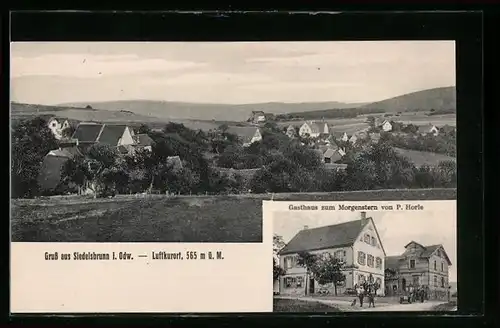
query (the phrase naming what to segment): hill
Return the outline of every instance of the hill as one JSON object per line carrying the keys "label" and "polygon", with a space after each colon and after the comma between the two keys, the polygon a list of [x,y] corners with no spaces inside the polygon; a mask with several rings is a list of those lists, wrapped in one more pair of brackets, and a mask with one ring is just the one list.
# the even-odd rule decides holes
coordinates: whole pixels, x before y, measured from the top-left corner
{"label": "hill", "polygon": [[86,108],[87,104],[81,107],[63,106],[56,106],[29,104],[17,103],[13,102],[11,105],[11,122],[36,116],[40,116],[48,118],[53,116],[80,121],[97,121],[97,122],[134,125],[145,123],[149,125],[153,128],[162,128],[167,122],[172,121],[183,124],[188,127],[195,130],[200,129],[206,131],[217,127],[224,123],[231,125],[231,122],[221,121],[215,121],[189,120],[160,118],[153,116],[141,115],[128,110],[117,110],[117,111],[92,108]]}
{"label": "hill", "polygon": [[287,120],[293,117],[299,117],[305,120],[340,118],[345,118],[354,117],[358,115],[376,113],[381,113],[427,111],[434,109],[437,113],[445,111],[450,112],[456,112],[456,92],[455,87],[438,88],[425,90],[407,94],[377,102],[356,106],[353,103],[351,107],[336,108],[332,107],[326,109],[310,111],[294,112],[288,111],[286,115],[283,115],[283,119]]}
{"label": "hill", "polygon": [[137,114],[157,117],[163,119],[213,120],[220,121],[245,121],[249,118],[252,111],[262,111],[273,114],[303,112],[336,108],[345,108],[358,107],[364,104],[350,104],[337,102],[285,103],[276,102],[247,104],[213,104],[161,101],[142,100],[125,100],[119,101],[80,103],[63,104],[60,106],[84,107],[88,105],[98,109],[113,111],[127,110]]}
{"label": "hill", "polygon": [[35,116],[44,116],[48,117],[53,116],[81,121],[95,121],[107,123],[131,123],[166,122],[166,121],[152,116],[140,115],[135,113],[123,111],[109,111],[92,108],[65,106],[53,106],[15,103],[11,103],[11,119],[13,120],[27,118]]}
{"label": "hill", "polygon": [[362,106],[362,108],[379,109],[385,112],[396,112],[419,111],[429,111],[433,109],[436,111],[456,111],[456,88],[454,87],[446,87],[430,89],[420,91],[407,94],[392,98]]}

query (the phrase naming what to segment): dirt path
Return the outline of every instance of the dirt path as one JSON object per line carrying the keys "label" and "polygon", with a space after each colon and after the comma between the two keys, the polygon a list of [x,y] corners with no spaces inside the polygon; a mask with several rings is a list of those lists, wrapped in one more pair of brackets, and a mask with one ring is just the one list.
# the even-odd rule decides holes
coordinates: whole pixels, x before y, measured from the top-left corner
{"label": "dirt path", "polygon": [[275,298],[290,299],[294,299],[313,302],[316,302],[334,306],[338,308],[339,310],[347,312],[357,312],[361,311],[365,312],[408,311],[430,311],[434,307],[440,304],[447,303],[445,302],[441,302],[429,301],[422,303],[400,304],[376,303],[376,308],[368,308],[366,303],[365,307],[360,307],[359,304],[352,306],[351,305],[352,300],[328,300],[309,297],[296,297],[282,296],[278,296]]}

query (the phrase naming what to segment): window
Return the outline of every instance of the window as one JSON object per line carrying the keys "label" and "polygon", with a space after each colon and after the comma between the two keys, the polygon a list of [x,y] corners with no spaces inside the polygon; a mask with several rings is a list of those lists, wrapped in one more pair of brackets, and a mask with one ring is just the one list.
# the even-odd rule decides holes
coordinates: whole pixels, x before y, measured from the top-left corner
{"label": "window", "polygon": [[443,277],[441,277],[441,287],[444,288],[445,286],[445,278]]}
{"label": "window", "polygon": [[365,265],[366,256],[364,252],[358,251],[358,263],[361,265]]}
{"label": "window", "polygon": [[441,262],[441,272],[444,272],[444,264],[445,263]]}
{"label": "window", "polygon": [[372,255],[368,255],[367,258],[367,264],[369,267],[373,267],[374,265],[374,257]]}
{"label": "window", "polygon": [[364,242],[370,244],[370,239],[371,241],[370,236],[369,234],[365,234],[364,238]]}
{"label": "window", "polygon": [[294,267],[296,265],[296,261],[295,257],[291,256],[287,256],[289,257],[285,257],[285,268],[289,269],[290,268]]}
{"label": "window", "polygon": [[381,269],[382,267],[382,259],[378,257],[376,259],[376,267],[377,269]]}
{"label": "window", "polygon": [[303,278],[304,277],[300,276],[298,278],[297,276],[297,281],[296,286],[298,287],[302,287],[303,285]]}
{"label": "window", "polygon": [[377,245],[376,238],[372,236],[371,239],[371,244],[372,246],[376,246]]}
{"label": "window", "polygon": [[437,261],[434,261],[434,270],[437,271]]}
{"label": "window", "polygon": [[438,283],[437,276],[434,276],[434,286],[437,287],[438,285]]}
{"label": "window", "polygon": [[409,263],[410,269],[414,269],[415,267],[415,260],[410,260]]}
{"label": "window", "polygon": [[292,286],[292,279],[294,278],[289,277],[285,277],[285,285],[288,289],[289,288]]}
{"label": "window", "polygon": [[413,286],[419,286],[419,276],[413,276]]}

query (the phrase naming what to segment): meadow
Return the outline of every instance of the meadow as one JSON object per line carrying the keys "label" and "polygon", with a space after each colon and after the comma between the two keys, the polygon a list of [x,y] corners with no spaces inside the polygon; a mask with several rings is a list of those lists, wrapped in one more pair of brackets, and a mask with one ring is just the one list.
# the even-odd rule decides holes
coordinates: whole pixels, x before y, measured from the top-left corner
{"label": "meadow", "polygon": [[185,196],[169,197],[161,195],[153,195],[140,198],[133,196],[117,196],[111,199],[89,199],[81,197],[51,197],[35,199],[11,199],[11,229],[13,242],[235,242],[262,242],[262,200],[303,201],[357,201],[398,200],[435,200],[456,199],[456,189],[405,189],[403,190],[386,190],[316,193],[251,194],[222,196]]}

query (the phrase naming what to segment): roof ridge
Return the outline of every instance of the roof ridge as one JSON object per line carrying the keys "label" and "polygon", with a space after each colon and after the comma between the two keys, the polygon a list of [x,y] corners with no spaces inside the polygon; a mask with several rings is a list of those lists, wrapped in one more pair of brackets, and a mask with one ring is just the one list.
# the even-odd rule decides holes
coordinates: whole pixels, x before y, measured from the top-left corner
{"label": "roof ridge", "polygon": [[[309,231],[323,228],[339,226],[340,225],[347,224],[359,221],[361,221],[364,219],[355,219],[357,220],[353,220],[339,223],[323,226],[313,228],[309,228],[305,230],[304,229],[300,231],[299,232],[299,233],[303,231]],[[371,219],[371,217],[367,217],[366,219]]]}

